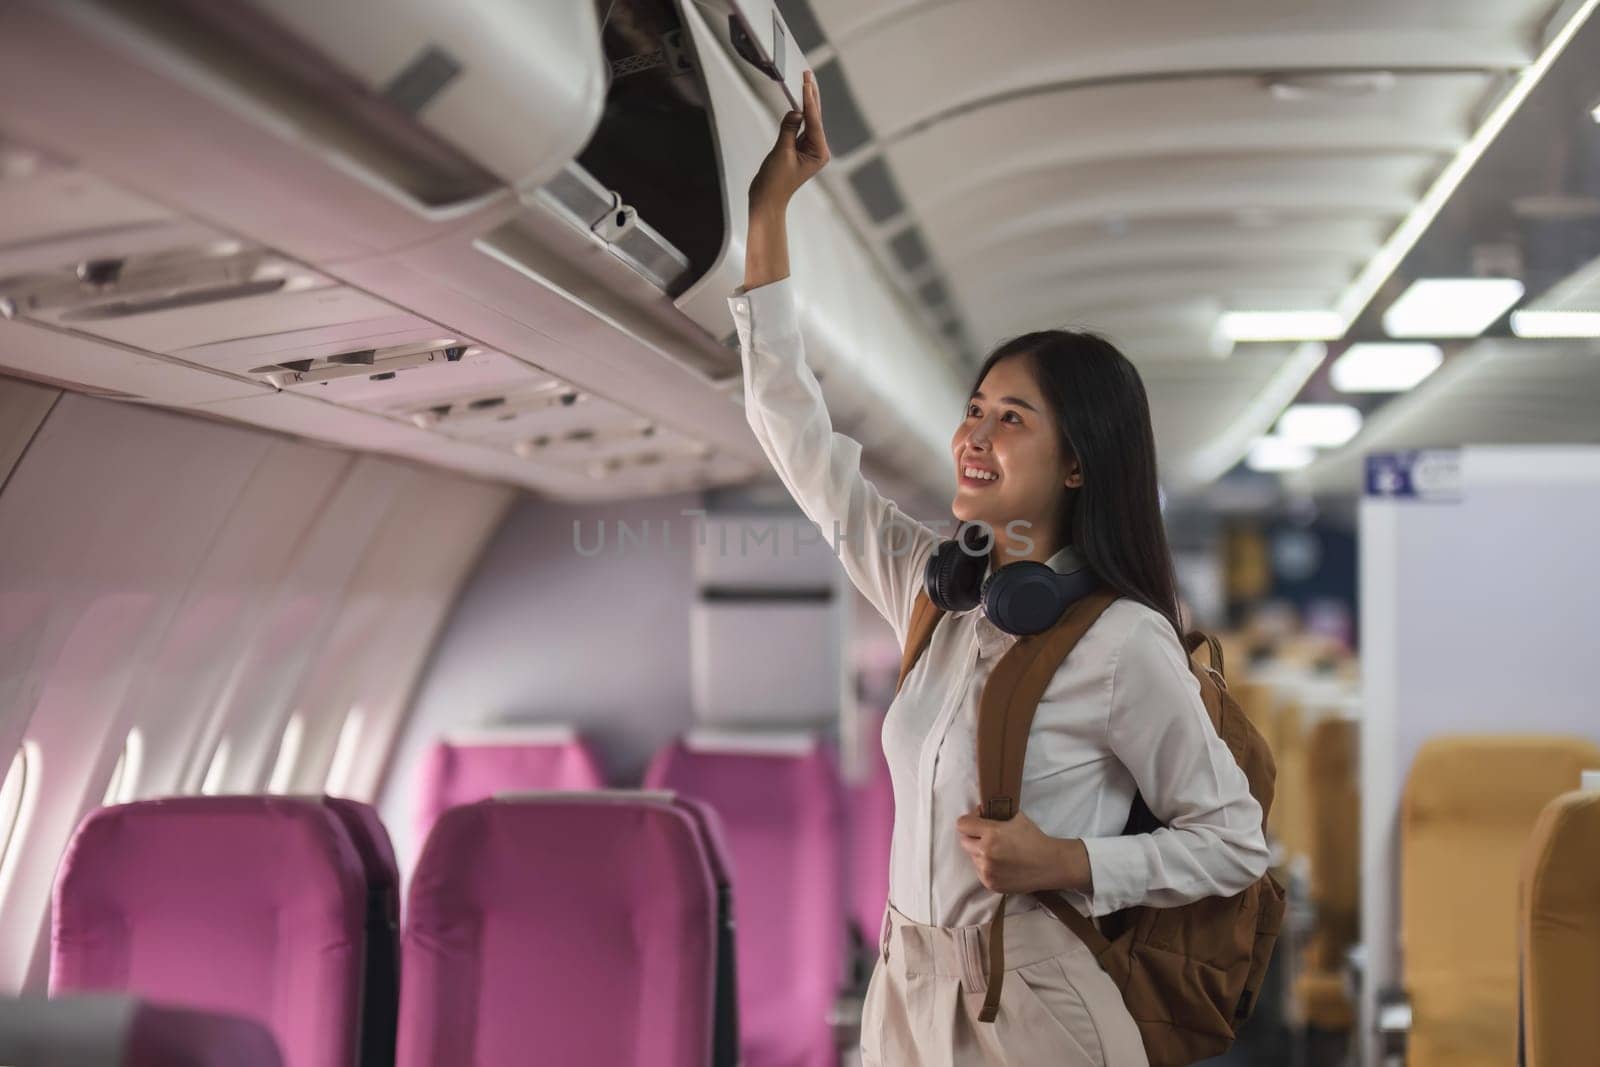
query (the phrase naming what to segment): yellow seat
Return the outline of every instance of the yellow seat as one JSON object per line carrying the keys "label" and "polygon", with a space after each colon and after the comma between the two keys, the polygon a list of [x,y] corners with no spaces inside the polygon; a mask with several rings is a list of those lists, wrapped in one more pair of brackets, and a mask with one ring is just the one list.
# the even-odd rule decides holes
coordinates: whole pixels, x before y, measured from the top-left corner
{"label": "yellow seat", "polygon": [[1522,987],[1526,1067],[1579,1067],[1600,1062],[1600,790],[1563,794],[1544,809],[1534,829],[1525,866],[1521,898]]}
{"label": "yellow seat", "polygon": [[1291,702],[1275,706],[1270,717],[1270,732],[1265,733],[1276,764],[1275,796],[1268,820],[1268,830],[1280,842],[1291,859],[1307,855],[1307,784],[1304,717],[1299,705]]}
{"label": "yellow seat", "polygon": [[1310,895],[1315,911],[1315,925],[1304,949],[1295,989],[1299,1017],[1316,1029],[1331,1031],[1348,1031],[1354,1020],[1354,1007],[1346,993],[1343,975],[1346,952],[1359,938],[1359,725],[1353,720],[1326,717],[1313,725],[1304,745],[1307,852],[1310,863]]}
{"label": "yellow seat", "polygon": [[1555,797],[1577,785],[1581,770],[1600,765],[1600,746],[1578,738],[1515,735],[1436,738],[1421,746],[1408,776],[1401,814],[1401,936],[1404,984],[1413,1004],[1407,1062],[1410,1067],[1501,1067],[1516,1062],[1518,884],[1525,852],[1541,810]]}

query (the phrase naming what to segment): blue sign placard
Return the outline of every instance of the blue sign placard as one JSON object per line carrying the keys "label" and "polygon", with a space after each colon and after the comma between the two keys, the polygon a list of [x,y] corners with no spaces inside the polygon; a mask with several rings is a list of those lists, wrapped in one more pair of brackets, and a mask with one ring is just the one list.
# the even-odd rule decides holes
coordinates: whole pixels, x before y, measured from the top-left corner
{"label": "blue sign placard", "polygon": [[1372,453],[1365,458],[1365,496],[1405,499],[1454,501],[1461,498],[1461,465],[1459,449],[1425,449],[1385,453]]}

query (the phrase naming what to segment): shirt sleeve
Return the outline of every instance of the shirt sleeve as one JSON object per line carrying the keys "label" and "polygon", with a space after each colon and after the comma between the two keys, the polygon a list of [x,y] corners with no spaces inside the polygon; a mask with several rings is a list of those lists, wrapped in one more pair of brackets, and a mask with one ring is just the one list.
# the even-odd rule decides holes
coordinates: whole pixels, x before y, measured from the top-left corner
{"label": "shirt sleeve", "polygon": [[1093,881],[1090,913],[1096,917],[1133,906],[1176,907],[1205,897],[1237,895],[1258,879],[1269,866],[1260,806],[1251,795],[1245,775],[1212,724],[1179,641],[1165,620],[1152,615],[1141,618],[1129,632],[1113,667],[1111,704],[1107,726],[1109,747],[1130,772],[1152,813],[1166,825],[1149,833],[1085,839]]}
{"label": "shirt sleeve", "polygon": [[901,644],[926,562],[941,538],[933,529],[908,517],[860,473],[861,444],[848,436],[834,432],[820,387],[806,361],[789,277],[747,290],[741,285],[729,299],[743,360],[745,411],[749,425],[789,493],[838,556],[850,580],[890,624]]}

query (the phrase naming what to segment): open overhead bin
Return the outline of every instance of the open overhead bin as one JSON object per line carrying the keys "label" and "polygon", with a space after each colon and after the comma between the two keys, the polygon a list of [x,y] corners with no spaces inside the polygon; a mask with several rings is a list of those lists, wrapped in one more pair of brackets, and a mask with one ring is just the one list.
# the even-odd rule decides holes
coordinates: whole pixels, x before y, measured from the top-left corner
{"label": "open overhead bin", "polygon": [[[578,158],[546,186],[523,197],[529,208],[558,216],[586,229],[625,263],[654,282],[719,347],[698,349],[685,364],[711,383],[731,387],[741,372],[725,298],[743,282],[748,183],[776,138],[781,94],[757,89],[741,67],[726,4],[706,12],[692,0],[615,0],[602,32],[613,76],[601,122]],[[969,383],[958,380],[947,347],[924,328],[818,185],[804,187],[790,205],[790,255],[808,352],[836,418],[836,427],[871,448],[875,442],[914,441],[924,457],[905,475],[929,488],[948,489],[951,477],[943,452]],[[514,219],[482,242],[503,256],[524,223]],[[646,258],[659,265],[653,272],[640,262]],[[638,239],[643,227],[653,248]]]}

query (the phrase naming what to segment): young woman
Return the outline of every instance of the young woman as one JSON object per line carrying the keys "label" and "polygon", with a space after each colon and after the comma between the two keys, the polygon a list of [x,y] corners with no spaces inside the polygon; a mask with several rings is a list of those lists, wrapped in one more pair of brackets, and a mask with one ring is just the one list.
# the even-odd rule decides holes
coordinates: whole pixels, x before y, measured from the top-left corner
{"label": "young woman", "polygon": [[[979,696],[993,665],[1017,639],[993,626],[979,608],[947,615],[889,710],[881,733],[897,804],[891,851],[890,901],[863,1019],[862,1054],[867,1067],[987,1064],[1137,1067],[1148,1062],[1136,1027],[1117,990],[1084,945],[1028,893],[1059,889],[1090,917],[1137,905],[1170,906],[1243,891],[1268,865],[1259,809],[1237,764],[1211,726],[1182,648],[1173,570],[1158,508],[1154,443],[1144,388],[1134,366],[1109,343],[1091,335],[1053,329],[1012,339],[986,359],[950,445],[958,484],[952,514],[992,530],[989,569],[1030,558],[1064,573],[1084,567],[1120,594],[1059,668],[1038,709],[1027,748],[1021,813],[1005,823],[979,818],[975,730]],[[741,341],[748,422],[794,499],[836,547],[851,580],[904,639],[927,560],[943,537],[906,516],[859,473],[860,443],[834,432],[817,381],[806,365],[788,273],[785,221],[787,200],[829,160],[816,84],[807,71],[803,114],[790,112],[750,187],[746,277],[729,301]],[[986,989],[987,925],[999,893],[1010,894],[1004,936],[1007,974],[995,1022],[978,1020]],[[1167,827],[1149,834],[1121,836],[1136,790]]]}

